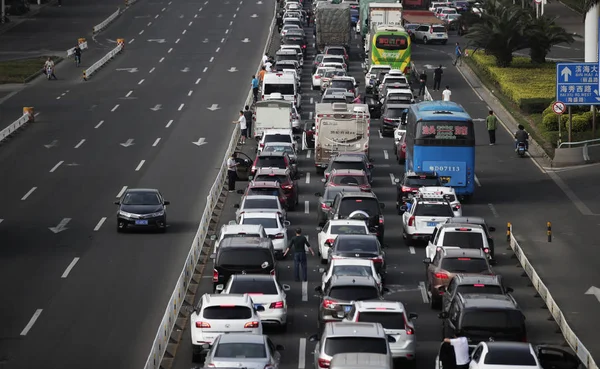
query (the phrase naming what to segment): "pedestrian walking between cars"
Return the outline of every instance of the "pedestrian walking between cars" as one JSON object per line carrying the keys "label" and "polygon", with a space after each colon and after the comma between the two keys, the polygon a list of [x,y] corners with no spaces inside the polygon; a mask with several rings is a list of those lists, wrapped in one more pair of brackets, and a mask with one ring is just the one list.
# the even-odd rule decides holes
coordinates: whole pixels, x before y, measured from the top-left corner
{"label": "pedestrian walking between cars", "polygon": [[283,255],[284,258],[292,249],[294,257],[294,273],[296,281],[300,281],[300,270],[302,273],[302,281],[307,281],[307,268],[306,247],[314,257],[314,253],[306,237],[302,235],[302,231],[299,227],[295,232],[295,236],[289,241],[289,244]]}

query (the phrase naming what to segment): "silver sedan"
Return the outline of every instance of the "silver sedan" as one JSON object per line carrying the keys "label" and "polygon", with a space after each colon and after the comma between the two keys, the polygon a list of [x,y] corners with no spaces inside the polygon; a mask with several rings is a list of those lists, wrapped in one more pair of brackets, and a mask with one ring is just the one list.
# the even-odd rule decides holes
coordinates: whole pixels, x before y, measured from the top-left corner
{"label": "silver sedan", "polygon": [[243,367],[249,369],[262,369],[266,368],[275,369],[279,369],[281,360],[281,356],[280,352],[284,350],[283,346],[273,344],[268,335],[258,335],[242,333],[234,333],[221,335],[216,338],[205,359],[205,367],[226,368]]}

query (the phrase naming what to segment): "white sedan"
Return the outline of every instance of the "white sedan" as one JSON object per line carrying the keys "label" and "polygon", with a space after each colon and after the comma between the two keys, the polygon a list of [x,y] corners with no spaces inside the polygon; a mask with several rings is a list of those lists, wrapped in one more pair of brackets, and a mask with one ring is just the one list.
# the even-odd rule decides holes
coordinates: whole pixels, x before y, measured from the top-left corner
{"label": "white sedan", "polygon": [[318,252],[323,264],[327,263],[328,256],[331,246],[339,234],[350,234],[365,235],[370,233],[364,220],[338,219],[336,220],[331,220],[326,223],[323,228],[317,228],[318,232]]}
{"label": "white sedan", "polygon": [[262,225],[267,235],[272,241],[276,256],[280,258],[288,245],[287,228],[290,224],[289,220],[281,222],[279,215],[275,213],[260,213],[244,212],[241,216],[239,224],[242,225]]}
{"label": "white sedan", "polygon": [[287,24],[283,26],[280,35],[281,37],[285,36],[290,29],[302,29],[302,28],[295,24]]}
{"label": "white sedan", "polygon": [[315,72],[312,76],[312,90],[316,90],[320,89],[321,83],[321,79],[327,70],[335,70],[335,68],[331,67],[318,67]]}
{"label": "white sedan", "polygon": [[324,289],[328,281],[334,276],[371,276],[377,283],[381,291],[383,286],[381,277],[377,272],[373,260],[368,259],[348,258],[346,259],[336,259],[332,260],[327,269],[321,268],[319,270],[322,274],[322,283],[321,288]]}

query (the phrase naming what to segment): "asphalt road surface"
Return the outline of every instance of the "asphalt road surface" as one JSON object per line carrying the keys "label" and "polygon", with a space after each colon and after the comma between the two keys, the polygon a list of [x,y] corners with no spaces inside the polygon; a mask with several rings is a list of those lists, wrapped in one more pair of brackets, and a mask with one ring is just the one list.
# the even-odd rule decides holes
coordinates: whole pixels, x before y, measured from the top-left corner
{"label": "asphalt road surface", "polygon": [[[421,262],[425,256],[424,247],[407,248],[401,236],[401,219],[395,210],[396,189],[391,177],[401,177],[405,168],[398,164],[394,155],[392,138],[379,136],[380,120],[371,120],[370,152],[374,162],[374,191],[380,200],[385,203],[385,241],[388,269],[388,287],[392,292],[385,298],[403,302],[409,311],[418,313],[419,317],[415,324],[418,343],[417,356],[417,368],[431,368],[441,341],[441,324],[436,311],[431,310],[419,287],[420,282],[424,282],[424,266]],[[494,269],[505,277],[507,284],[515,289],[514,295],[527,317],[528,337],[532,343],[561,344],[563,340],[554,322],[548,320],[548,311],[541,308],[543,302],[534,296],[535,292],[528,284],[528,279],[521,276],[522,271],[506,248],[503,232],[507,207],[497,207],[494,197],[495,189],[492,185],[501,174],[498,170],[508,170],[509,163],[529,164],[528,160],[519,160],[510,153],[508,134],[499,131],[499,146],[491,147],[487,145],[487,135],[482,124],[477,127],[476,136],[479,143],[477,149],[478,182],[482,185],[477,188],[474,202],[465,205],[463,214],[484,217],[499,230],[495,235],[498,259],[498,264]],[[319,258],[309,256],[308,284],[293,281],[293,261],[288,259],[280,262],[278,266],[278,274],[282,283],[291,285],[291,290],[287,293],[289,324],[288,331],[284,334],[267,331],[275,343],[285,345],[282,369],[297,369],[312,368],[314,343],[307,342],[308,337],[317,332],[317,319],[319,298],[313,290],[321,281]],[[291,223],[289,236],[295,227],[301,227],[316,251],[317,227],[316,217],[317,199],[313,194],[322,191],[321,177],[315,174],[313,153],[309,150],[301,153],[299,165],[302,176],[298,181],[300,192],[300,205],[296,211],[287,213]],[[454,100],[464,105],[474,118],[484,118],[487,113],[485,105],[470,90],[455,68],[446,72],[444,82],[452,83]],[[320,99],[320,94],[310,89],[310,64],[314,50],[309,47],[309,57],[305,63],[302,79],[303,119],[310,119],[314,113],[314,103]],[[186,369],[202,363],[193,364],[189,329],[187,324],[172,369]],[[235,218],[234,204],[239,203],[241,195],[229,193],[220,221],[224,224]],[[440,62],[439,53],[416,47],[413,53],[414,60],[424,64]],[[350,74],[363,84],[364,78],[357,53],[357,47],[353,47],[350,65]],[[197,299],[204,293],[212,292],[211,267],[206,269],[197,295]],[[244,152],[253,158],[254,150],[254,146],[242,148]],[[504,163],[498,169],[497,157],[503,157]],[[237,183],[237,190],[244,188],[246,183]],[[306,34],[311,35],[313,30],[308,30]]]}
{"label": "asphalt road surface", "polygon": [[[42,84],[7,101],[13,104],[21,99],[37,107],[38,120],[0,150],[0,166],[3,172],[0,190],[3,194],[0,229],[0,287],[3,291],[0,303],[0,356],[5,368],[141,368],[145,362],[159,323],[196,231],[205,203],[205,197],[215,178],[233,129],[231,124],[247,94],[251,76],[256,70],[267,36],[274,5],[271,0],[258,4],[249,0],[208,1],[141,2],[124,14],[106,34],[107,38],[119,36],[129,40],[125,51],[88,82],[59,81]],[[157,187],[172,204],[169,208],[170,226],[166,234],[117,234],[114,201],[124,187]],[[206,144],[199,147],[191,142],[205,137]],[[214,104],[218,105],[215,111],[206,109]],[[227,72],[233,66],[238,72]]]}

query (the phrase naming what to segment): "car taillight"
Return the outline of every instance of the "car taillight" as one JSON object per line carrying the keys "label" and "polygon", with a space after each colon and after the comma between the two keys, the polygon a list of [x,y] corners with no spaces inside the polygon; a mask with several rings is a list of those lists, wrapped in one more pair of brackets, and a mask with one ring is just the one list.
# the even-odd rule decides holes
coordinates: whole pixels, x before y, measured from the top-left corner
{"label": "car taillight", "polygon": [[483,249],[484,253],[489,254],[490,252],[489,248],[485,248]]}
{"label": "car taillight", "polygon": [[406,143],[403,143],[401,147],[402,152],[406,152]]}
{"label": "car taillight", "polygon": [[457,205],[455,206],[456,210],[457,210],[461,208],[461,205]]}
{"label": "car taillight", "polygon": [[272,309],[282,309],[284,306],[283,301],[276,301],[278,302],[271,303],[269,308]]}
{"label": "car taillight", "polygon": [[330,207],[324,203],[321,204],[321,209],[324,210],[330,210]]}
{"label": "car taillight", "polygon": [[319,368],[329,368],[330,364],[330,361],[325,359],[320,359],[322,358],[318,359],[318,364]]}
{"label": "car taillight", "polygon": [[440,279],[449,279],[448,275],[445,273],[435,273],[435,278]]}
{"label": "car taillight", "polygon": [[409,327],[406,327],[405,330],[407,335],[413,335],[414,333],[414,329]]}
{"label": "car taillight", "polygon": [[283,233],[279,233],[275,235],[274,238],[277,239],[282,239],[284,238],[284,234]]}
{"label": "car taillight", "polygon": [[371,188],[370,187],[369,185],[361,185],[358,187],[362,190],[361,191],[369,192]]}
{"label": "car taillight", "polygon": [[218,282],[219,273],[218,272],[216,269],[213,269],[213,282]]}
{"label": "car taillight", "polygon": [[334,300],[328,299],[324,299],[322,304],[323,308],[330,309],[331,309],[336,305],[336,301]]}
{"label": "car taillight", "polygon": [[401,190],[403,191],[401,192],[416,192],[417,190],[417,189],[405,186],[402,186]]}
{"label": "car taillight", "polygon": [[413,226],[415,221],[415,216],[411,216],[409,219],[408,224],[408,226]]}
{"label": "car taillight", "polygon": [[293,185],[282,185],[282,187],[281,185],[282,189],[288,190],[292,190],[293,189]]}
{"label": "car taillight", "polygon": [[387,123],[392,123],[393,121],[392,119],[388,118],[384,118],[383,121]]}
{"label": "car taillight", "polygon": [[372,258],[372,261],[375,263],[383,263],[383,258],[379,257],[375,257],[377,258]]}
{"label": "car taillight", "polygon": [[382,215],[380,216],[379,217],[379,224],[384,224],[384,216]]}
{"label": "car taillight", "polygon": [[335,239],[327,239],[325,242],[325,244],[328,244],[332,245],[334,243]]}
{"label": "car taillight", "polygon": [[211,364],[213,363],[209,364],[208,363],[207,367],[211,367],[212,368],[216,367],[215,364]]}
{"label": "car taillight", "polygon": [[253,322],[249,322],[244,325],[244,328],[248,328],[252,329],[260,327],[259,326],[259,322],[257,321],[251,321]]}
{"label": "car taillight", "polygon": [[325,175],[324,175],[326,180],[328,180],[329,176],[329,173],[325,173]]}
{"label": "car taillight", "polygon": [[210,324],[206,322],[198,321],[195,324],[196,328],[211,328]]}
{"label": "car taillight", "polygon": [[274,275],[272,276],[276,275],[276,273],[275,269],[273,269],[270,271],[270,275]]}
{"label": "car taillight", "polygon": [[259,146],[262,148],[264,148],[264,143],[260,143]]}
{"label": "car taillight", "polygon": [[319,75],[315,75],[315,79],[319,79],[322,77]]}

